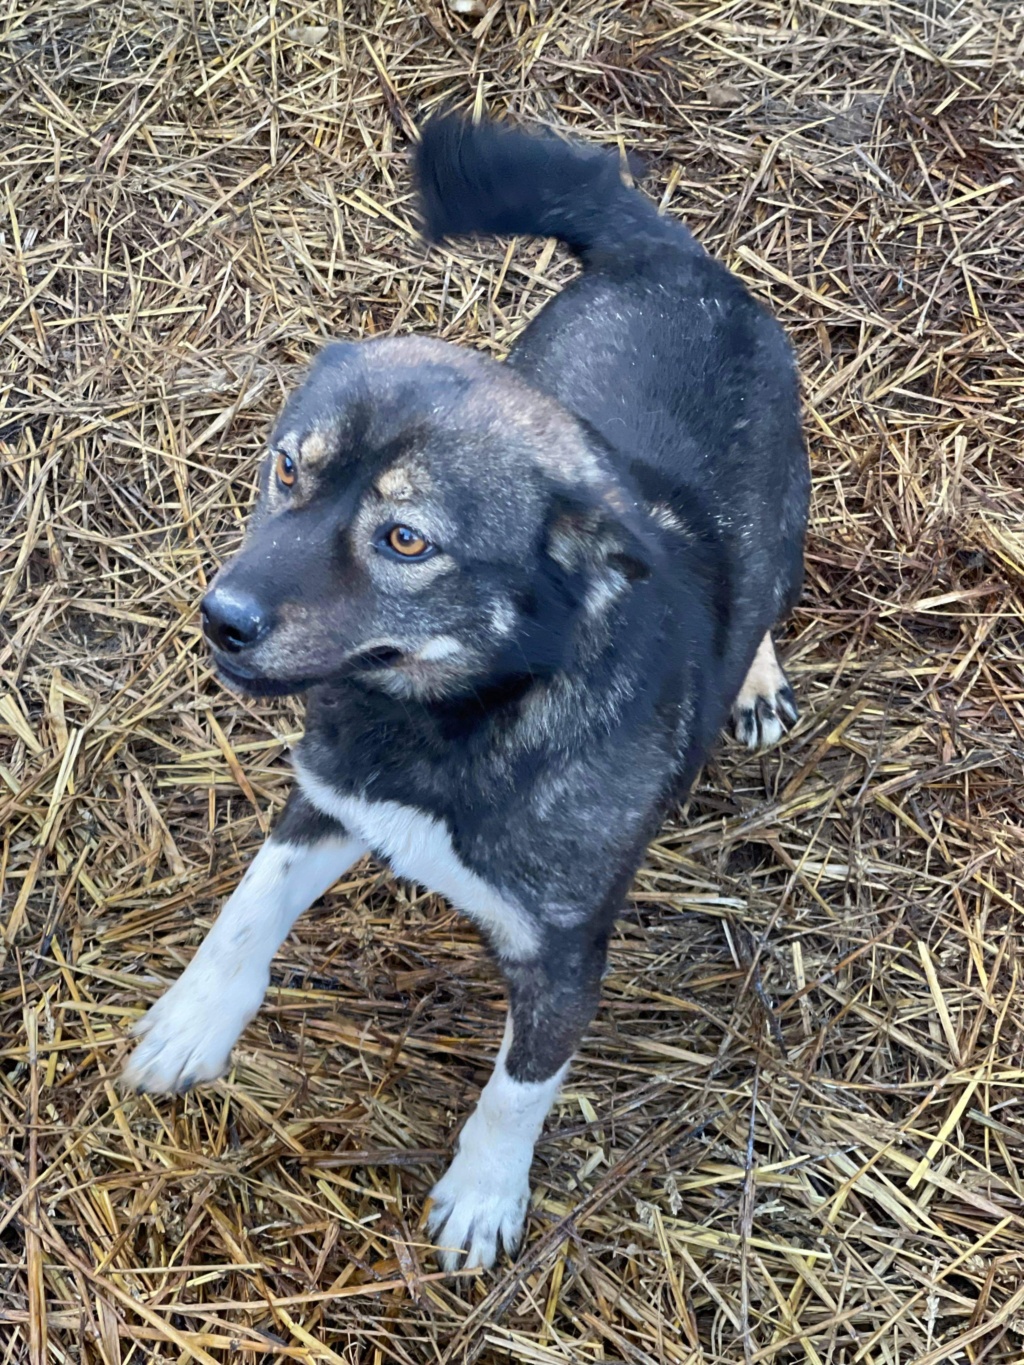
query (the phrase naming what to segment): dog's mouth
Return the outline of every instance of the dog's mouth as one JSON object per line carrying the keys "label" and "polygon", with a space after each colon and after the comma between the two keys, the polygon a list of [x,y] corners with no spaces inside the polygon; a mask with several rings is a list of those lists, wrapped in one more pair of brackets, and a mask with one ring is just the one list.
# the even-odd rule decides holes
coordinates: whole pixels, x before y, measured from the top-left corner
{"label": "dog's mouth", "polygon": [[348,662],[349,669],[356,671],[376,671],[393,667],[399,663],[404,657],[403,652],[395,646],[379,646],[355,654]]}
{"label": "dog's mouth", "polygon": [[[240,667],[235,663],[227,664],[221,651],[211,650],[213,661],[218,678],[232,690],[255,697],[285,696],[299,694],[333,679],[319,676],[277,679]],[[350,657],[341,671],[332,677],[382,671],[396,666],[406,657],[398,647],[380,646],[360,652]]]}
{"label": "dog's mouth", "polygon": [[213,657],[215,670],[219,679],[232,690],[254,697],[264,697],[292,695],[304,692],[321,680],[315,678],[273,679],[227,665],[220,656],[215,653]]}

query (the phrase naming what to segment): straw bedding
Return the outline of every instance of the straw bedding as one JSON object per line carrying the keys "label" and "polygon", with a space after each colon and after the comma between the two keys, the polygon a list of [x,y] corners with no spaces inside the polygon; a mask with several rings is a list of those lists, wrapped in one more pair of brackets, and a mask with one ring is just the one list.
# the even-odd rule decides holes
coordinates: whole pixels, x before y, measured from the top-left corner
{"label": "straw bedding", "polygon": [[[12,0],[2,20],[0,543],[0,1362],[312,1361],[888,1365],[1019,1361],[1024,1351],[1021,908],[1024,315],[1024,9],[1013,0],[548,2],[128,0],[112,5]],[[418,1215],[501,1038],[501,991],[472,931],[439,902],[362,864],[303,921],[280,955],[270,996],[223,1082],[176,1102],[122,1096],[116,1083],[129,1024],[183,966],[285,796],[297,707],[228,697],[208,674],[195,607],[213,566],[237,543],[267,425],[302,363],[324,338],[416,329],[500,352],[573,266],[544,242],[426,254],[413,234],[405,149],[416,118],[452,97],[638,148],[648,161],[647,188],[776,309],[800,351],[815,485],[806,592],[782,639],[804,717],[784,746],[758,759],[723,743],[687,806],[653,844],[618,927],[603,1006],[539,1148],[526,1250],[491,1277],[438,1275]]]}

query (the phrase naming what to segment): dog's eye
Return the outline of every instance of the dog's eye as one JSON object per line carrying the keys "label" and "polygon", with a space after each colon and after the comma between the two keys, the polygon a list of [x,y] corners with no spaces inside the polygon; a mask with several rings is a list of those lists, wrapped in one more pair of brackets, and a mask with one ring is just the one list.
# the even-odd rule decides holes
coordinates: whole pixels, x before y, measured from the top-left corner
{"label": "dog's eye", "polygon": [[283,486],[289,488],[293,486],[296,480],[297,474],[296,464],[292,457],[281,450],[277,455],[275,465],[276,477]]}
{"label": "dog's eye", "polygon": [[434,548],[420,533],[405,525],[399,524],[392,527],[385,533],[384,542],[388,549],[404,558],[413,559],[422,558],[431,552]]}

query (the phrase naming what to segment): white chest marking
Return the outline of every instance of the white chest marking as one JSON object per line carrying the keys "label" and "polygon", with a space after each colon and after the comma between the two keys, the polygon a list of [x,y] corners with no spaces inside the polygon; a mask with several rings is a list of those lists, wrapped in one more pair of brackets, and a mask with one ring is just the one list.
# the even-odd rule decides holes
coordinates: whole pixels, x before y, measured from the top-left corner
{"label": "white chest marking", "polygon": [[446,897],[455,908],[463,912],[486,932],[499,956],[513,961],[535,956],[541,943],[537,927],[522,908],[463,864],[454,851],[448,830],[441,821],[410,806],[391,801],[374,801],[355,795],[341,794],[307,770],[294,755],[293,763],[299,787],[312,805],[342,823],[347,830],[387,861],[393,872]]}

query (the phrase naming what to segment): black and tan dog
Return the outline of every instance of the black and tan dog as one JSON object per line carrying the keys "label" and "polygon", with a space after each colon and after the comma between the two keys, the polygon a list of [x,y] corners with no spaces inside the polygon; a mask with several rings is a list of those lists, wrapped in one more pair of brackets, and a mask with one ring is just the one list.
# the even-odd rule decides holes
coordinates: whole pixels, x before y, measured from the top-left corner
{"label": "black and tan dog", "polygon": [[584,270],[528,327],[504,364],[432,339],[405,337],[327,346],[275,426],[247,541],[203,601],[203,623],[221,679],[248,694],[308,693],[307,730],[295,753],[296,786],[283,816],[184,974],[143,1018],[125,1076],[138,1089],[173,1093],[219,1075],[267,989],[271,960],[299,914],[369,849],[400,874],[442,894],[477,923],[507,982],[511,1008],[495,1071],[462,1131],[454,1160],[434,1190],[431,1226],[445,1266],[489,1264],[522,1235],[534,1143],[597,1002],[610,930],[648,841],[691,782],[731,712],[735,733],[751,747],[778,739],[796,712],[769,633],[799,593],[809,483],[793,357],[779,326],[686,231],[621,182],[617,156],[543,136],[443,118],[425,127],[416,162],[428,235],[521,233],[556,236],[579,256]]}

